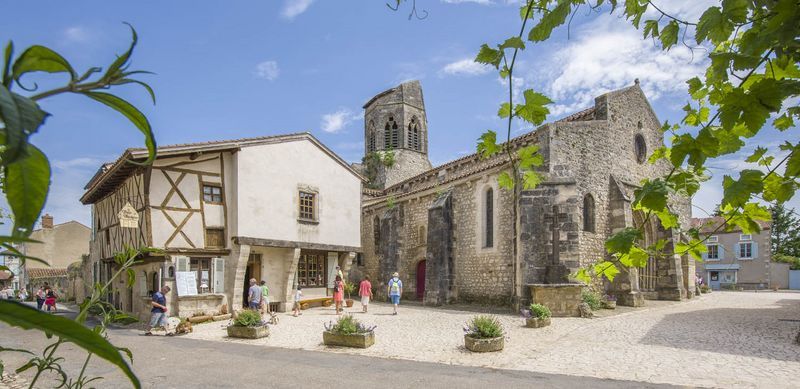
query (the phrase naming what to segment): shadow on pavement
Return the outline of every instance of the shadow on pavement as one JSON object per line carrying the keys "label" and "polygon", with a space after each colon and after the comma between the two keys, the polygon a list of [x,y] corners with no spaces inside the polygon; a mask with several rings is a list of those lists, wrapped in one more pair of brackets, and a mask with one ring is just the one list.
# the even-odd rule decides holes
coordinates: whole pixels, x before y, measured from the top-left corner
{"label": "shadow on pavement", "polygon": [[775,302],[779,307],[765,308],[723,308],[668,314],[643,337],[639,343],[644,344],[691,350],[716,352],[721,353],[795,362],[800,358],[800,347],[793,343],[800,327],[800,301],[786,299]]}

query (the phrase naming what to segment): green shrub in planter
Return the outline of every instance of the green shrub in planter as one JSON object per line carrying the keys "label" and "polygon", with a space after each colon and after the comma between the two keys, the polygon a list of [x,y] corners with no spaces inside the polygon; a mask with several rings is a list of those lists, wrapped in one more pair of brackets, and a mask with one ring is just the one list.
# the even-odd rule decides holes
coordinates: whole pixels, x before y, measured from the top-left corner
{"label": "green shrub in planter", "polygon": [[581,295],[583,302],[589,305],[592,310],[597,310],[602,308],[602,303],[600,298],[597,294],[590,290],[584,289]]}
{"label": "green shrub in planter", "polygon": [[467,325],[464,330],[468,336],[475,338],[483,338],[481,339],[502,337],[504,333],[502,326],[496,317],[487,315],[480,315],[474,317]]}
{"label": "green shrub in planter", "polygon": [[531,316],[540,319],[546,319],[552,316],[550,309],[548,307],[541,304],[530,304],[530,310]]}
{"label": "green shrub in planter", "polygon": [[262,320],[260,313],[254,310],[242,310],[237,316],[234,320],[234,325],[244,327],[254,327],[263,325]]}

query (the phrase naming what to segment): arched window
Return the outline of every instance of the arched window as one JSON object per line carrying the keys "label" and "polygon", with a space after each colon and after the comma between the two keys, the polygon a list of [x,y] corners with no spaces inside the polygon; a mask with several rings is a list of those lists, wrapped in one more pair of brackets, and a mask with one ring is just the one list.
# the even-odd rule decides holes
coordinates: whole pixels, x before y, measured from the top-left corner
{"label": "arched window", "polygon": [[376,254],[379,252],[380,236],[380,220],[378,216],[376,215],[373,220],[373,224],[374,246],[374,250]]}
{"label": "arched window", "polygon": [[489,248],[493,247],[493,225],[494,215],[493,192],[493,188],[488,188],[485,193],[485,228],[484,247]]}
{"label": "arched window", "polygon": [[168,271],[168,278],[175,278],[175,267],[173,266],[169,266]]}
{"label": "arched window", "polygon": [[407,135],[408,141],[408,145],[412,150],[421,151],[421,144],[420,139],[421,133],[418,120],[415,115],[409,123]]}
{"label": "arched window", "polygon": [[589,232],[595,232],[595,203],[593,198],[591,194],[587,194],[584,198],[583,205],[583,230]]}
{"label": "arched window", "polygon": [[151,292],[154,293],[160,290],[161,285],[160,284],[160,280],[158,276],[158,272],[153,272],[151,275],[152,282],[151,285],[152,289]]}
{"label": "arched window", "polygon": [[385,126],[384,131],[384,145],[385,149],[395,149],[399,147],[399,143],[400,139],[399,128],[397,124],[392,116],[390,116]]}
{"label": "arched window", "polygon": [[643,164],[647,156],[647,149],[646,142],[644,138],[640,133],[635,136],[635,154],[637,162]]}
{"label": "arched window", "polygon": [[376,148],[376,139],[375,126],[373,121],[370,121],[368,126],[367,137],[367,153],[374,152]]}

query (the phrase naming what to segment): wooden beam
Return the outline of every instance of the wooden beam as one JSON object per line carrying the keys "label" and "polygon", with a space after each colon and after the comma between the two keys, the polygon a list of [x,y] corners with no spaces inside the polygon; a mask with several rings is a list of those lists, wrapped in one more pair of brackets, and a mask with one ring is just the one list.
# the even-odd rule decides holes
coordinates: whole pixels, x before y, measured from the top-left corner
{"label": "wooden beam", "polygon": [[327,251],[352,252],[361,252],[361,247],[348,246],[317,243],[278,240],[237,236],[232,238],[235,244],[242,245],[260,246],[271,247],[296,248],[312,250]]}

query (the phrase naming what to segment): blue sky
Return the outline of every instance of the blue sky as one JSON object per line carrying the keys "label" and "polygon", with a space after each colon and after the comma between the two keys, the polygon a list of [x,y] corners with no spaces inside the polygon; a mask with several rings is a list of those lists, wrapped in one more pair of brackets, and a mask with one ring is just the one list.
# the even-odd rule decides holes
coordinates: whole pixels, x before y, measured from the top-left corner
{"label": "blue sky", "polygon": [[[408,79],[421,80],[429,121],[430,160],[436,165],[474,151],[476,139],[486,130],[505,128],[495,114],[507,90],[494,71],[471,62],[482,43],[495,44],[519,31],[518,2],[502,0],[418,0],[418,9],[429,14],[424,20],[408,19],[408,6],[395,13],[381,1],[286,0],[219,2],[196,1],[76,2],[30,0],[6,6],[0,38],[14,41],[18,52],[32,44],[44,44],[63,54],[80,72],[91,66],[106,66],[127,47],[131,35],[123,20],[134,25],[140,37],[131,67],[157,73],[144,77],[156,91],[157,105],[152,105],[143,90],[126,86],[116,91],[148,114],[160,145],[310,131],[348,161],[359,161],[363,153],[362,105],[373,95]],[[683,81],[703,71],[703,55],[678,46],[666,54],[616,16],[580,11],[569,29],[558,28],[549,42],[528,48],[520,57],[517,84],[542,91],[555,100],[551,120],[590,106],[595,95],[629,85],[638,77],[661,120],[676,122],[687,99]],[[61,96],[44,101],[42,106],[53,115],[32,141],[46,152],[53,166],[53,186],[45,211],[55,216],[56,224],[73,219],[89,224],[89,209],[78,202],[83,187],[102,162],[115,160],[124,149],[144,144],[137,131],[119,115],[81,96]],[[704,209],[719,202],[721,175],[741,166],[742,154],[711,163],[715,177],[693,201]],[[663,1],[666,10],[695,19],[706,8],[708,1]],[[775,145],[787,135],[772,131],[755,139],[749,150],[757,143]],[[31,76],[44,88],[60,80],[59,76]],[[529,130],[518,125],[516,134]]]}

